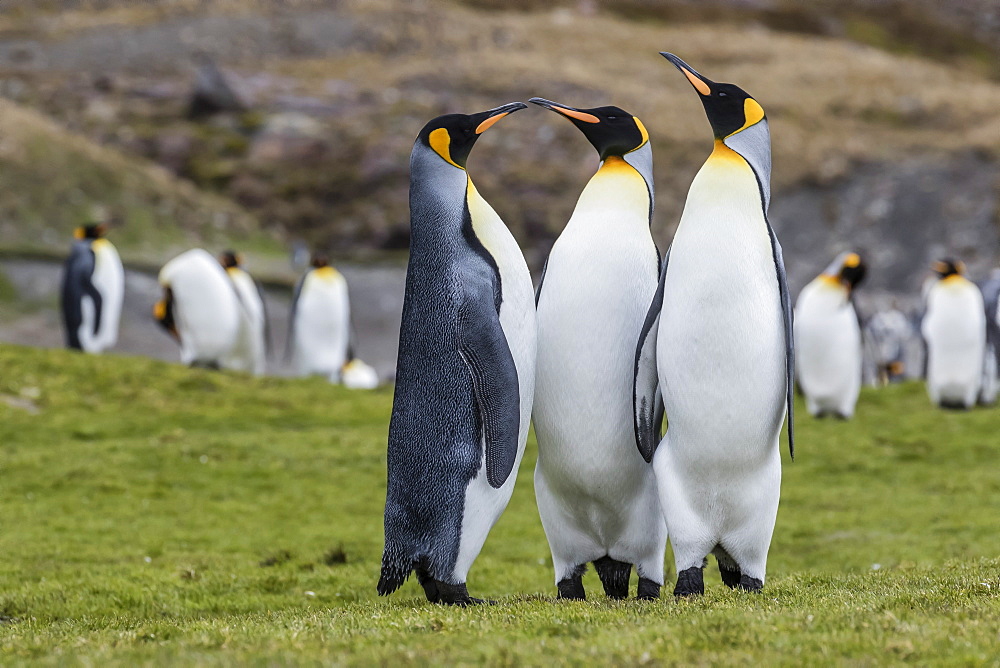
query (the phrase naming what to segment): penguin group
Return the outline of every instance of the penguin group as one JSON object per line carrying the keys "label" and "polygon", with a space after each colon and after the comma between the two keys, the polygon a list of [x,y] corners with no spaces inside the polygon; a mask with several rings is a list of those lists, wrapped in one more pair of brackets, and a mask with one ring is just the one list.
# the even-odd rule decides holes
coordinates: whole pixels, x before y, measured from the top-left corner
{"label": "penguin group", "polygon": [[[197,247],[174,257],[162,267],[157,278],[163,295],[152,307],[154,320],[179,344],[181,363],[194,367],[232,370],[260,376],[266,371],[271,336],[262,288],[244,266],[242,256],[228,249],[217,258]],[[351,340],[350,308],[346,281],[323,254],[312,257],[312,268],[303,275],[294,289],[288,338],[288,357],[297,376],[319,375],[353,389],[374,389],[381,382],[375,369],[355,356]],[[79,227],[62,272],[60,302],[67,347],[97,354],[113,347],[117,340],[124,295],[124,268],[114,245],[106,238],[107,224],[97,223]]]}
{"label": "penguin group", "polygon": [[677,574],[675,596],[701,595],[707,555],[714,553],[727,586],[754,591],[762,588],[780,488],[779,434],[787,415],[791,450],[794,353],[791,306],[781,249],[767,218],[770,195],[770,135],[763,107],[738,86],[713,82],[672,54],[662,53],[691,84],[702,103],[714,136],[714,150],[693,180],[673,244],[661,255],[650,233],[654,201],[652,149],[642,120],[618,107],[577,108],[538,97],[530,101],[569,120],[599,153],[600,167],[580,194],[575,210],[550,252],[535,295],[524,258],[505,224],[477,190],[466,169],[470,151],[481,134],[509,114],[528,107],[517,101],[478,114],[449,114],[429,121],[417,136],[410,158],[411,238],[394,397],[388,437],[385,543],[377,591],[384,596],[398,589],[413,571],[430,602],[458,605],[481,603],[468,592],[467,575],[489,532],[508,504],[532,419],[540,448],[535,475],[536,501],[551,552],[558,598],[585,599],[582,575],[592,562],[608,597],[626,598],[632,567],[639,573],[637,597],[652,600],[660,596],[666,540],[671,539]]}

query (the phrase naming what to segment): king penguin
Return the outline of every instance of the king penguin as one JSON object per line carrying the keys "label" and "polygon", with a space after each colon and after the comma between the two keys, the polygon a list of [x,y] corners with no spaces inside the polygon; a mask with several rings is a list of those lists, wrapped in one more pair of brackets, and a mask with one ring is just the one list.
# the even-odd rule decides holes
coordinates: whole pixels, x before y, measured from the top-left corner
{"label": "king penguin", "polygon": [[652,154],[647,131],[639,119],[615,106],[580,110],[536,97],[529,100],[565,116],[585,135],[600,155],[601,165],[583,191],[569,222],[550,250],[537,296],[538,350],[533,418],[539,451],[534,480],[538,508],[552,554],[558,597],[585,599],[582,577],[587,563],[592,561],[609,598],[627,597],[630,571],[634,564],[639,574],[638,597],[657,598],[662,585],[666,533],[652,469],[635,449],[631,398],[635,348],[659,275],[659,253],[649,231],[653,206]]}
{"label": "king penguin", "polygon": [[261,288],[252,276],[243,268],[242,257],[230,249],[220,255],[219,260],[235,287],[240,304],[241,325],[238,340],[231,354],[226,366],[258,375],[263,374],[266,366],[267,338],[267,318]]}
{"label": "king penguin", "polygon": [[180,344],[181,363],[192,366],[219,369],[228,368],[240,334],[241,320],[241,308],[235,287],[218,261],[204,249],[192,249],[181,254],[166,263],[160,271],[158,280],[163,290],[163,298],[154,305],[154,317]]}
{"label": "king penguin", "polygon": [[310,261],[311,269],[304,274],[296,286],[293,298],[289,323],[288,343],[293,366],[298,376],[319,375],[327,377],[331,382],[340,382],[342,368],[350,359],[350,304],[347,284],[343,274],[330,265],[327,256],[321,253],[314,253]]}
{"label": "king penguin", "polygon": [[113,244],[105,238],[107,228],[105,224],[92,224],[77,229],[74,235],[76,239],[64,264],[61,294],[62,313],[68,347],[91,353],[99,353],[114,346],[117,340],[124,295],[124,270],[119,256]]}
{"label": "king penguin", "polygon": [[862,335],[860,323],[853,299],[853,290],[865,276],[866,267],[858,253],[846,252],[839,255],[821,274],[802,289],[795,306],[795,339],[798,381],[805,398],[808,412],[815,417],[833,415],[842,419],[850,419],[853,415],[862,382]]}
{"label": "king penguin", "polygon": [[946,408],[970,409],[977,401],[982,381],[987,329],[983,296],[979,288],[965,277],[965,263],[950,258],[934,262],[932,268],[936,278],[925,291],[925,310],[920,328],[926,345],[926,374],[927,390],[933,404]]}
{"label": "king penguin", "polygon": [[411,239],[401,326],[395,390],[388,440],[385,542],[378,592],[384,596],[396,590],[414,569],[429,602],[463,605],[480,602],[467,594],[467,575],[489,532],[510,499],[528,433],[534,387],[536,329],[532,282],[522,252],[498,215],[480,195],[466,171],[466,160],[479,135],[506,115],[527,107],[518,101],[473,115],[449,114],[429,121],[419,133],[410,157]]}
{"label": "king penguin", "polygon": [[[787,411],[789,418],[789,446],[792,450],[793,345],[792,313],[781,249],[767,217],[770,194],[770,143],[767,119],[759,103],[736,85],[711,82],[671,53],[663,53],[688,79],[699,95],[716,138],[713,151],[692,182],[678,228],[664,260],[660,282],[646,318],[636,354],[635,424],[637,444],[647,461],[652,460],[678,575],[674,596],[698,595],[704,592],[703,570],[710,552],[716,555],[723,580],[729,587],[758,591],[764,583],[766,560],[778,508],[781,471],[778,437]],[[669,429],[660,441],[656,397],[649,387],[657,387],[661,393]]]}

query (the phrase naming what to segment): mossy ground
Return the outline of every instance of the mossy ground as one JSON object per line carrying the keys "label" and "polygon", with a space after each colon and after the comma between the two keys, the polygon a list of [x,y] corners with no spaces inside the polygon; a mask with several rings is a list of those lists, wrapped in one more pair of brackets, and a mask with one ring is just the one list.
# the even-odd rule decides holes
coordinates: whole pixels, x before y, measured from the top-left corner
{"label": "mossy ground", "polygon": [[318,380],[255,379],[118,356],[98,356],[0,346],[0,663],[11,664],[400,664],[740,664],[894,663],[996,665],[1000,640],[1000,477],[996,408],[960,413],[933,411],[918,383],[865,392],[854,422],[815,421],[800,412],[798,459],[785,465],[782,500],[763,594],[726,591],[711,565],[706,597],[692,601],[615,602],[605,599],[592,572],[586,578],[590,601],[556,604],[549,555],[535,507],[531,479],[536,446],[531,441],[511,504],[494,530],[470,576],[470,590],[498,604],[461,610],[427,605],[413,581],[387,600],[374,596],[382,541],[386,432],[392,389],[353,393]]}

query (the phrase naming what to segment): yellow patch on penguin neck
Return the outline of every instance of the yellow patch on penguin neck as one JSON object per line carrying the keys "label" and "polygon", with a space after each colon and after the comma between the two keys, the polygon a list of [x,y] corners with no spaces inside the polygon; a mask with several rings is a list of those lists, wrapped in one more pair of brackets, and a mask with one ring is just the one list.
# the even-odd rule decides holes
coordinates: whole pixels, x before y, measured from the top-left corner
{"label": "yellow patch on penguin neck", "polygon": [[954,286],[968,282],[962,275],[958,274],[953,274],[941,279],[940,282],[950,286]]}
{"label": "yellow patch on penguin neck", "polygon": [[450,135],[447,129],[443,128],[438,128],[430,132],[428,139],[430,147],[443,159],[450,164],[460,169],[464,169],[451,158],[450,151]]}
{"label": "yellow patch on penguin neck", "polygon": [[625,171],[635,172],[635,169],[626,161],[622,157],[616,156],[610,156],[604,160],[598,172],[599,174],[606,175],[612,175],[621,173]]}
{"label": "yellow patch on penguin neck", "polygon": [[826,274],[821,274],[819,277],[823,284],[830,287],[835,287],[839,289],[844,289],[845,287],[842,280],[838,277],[834,275]]}
{"label": "yellow patch on penguin neck", "polygon": [[333,280],[340,275],[336,269],[330,266],[324,266],[313,270],[313,274],[317,277],[324,280]]}
{"label": "yellow patch on penguin neck", "polygon": [[713,151],[708,160],[712,162],[725,163],[733,162],[736,163],[746,164],[745,159],[738,153],[729,147],[720,139],[716,139],[714,145]]}

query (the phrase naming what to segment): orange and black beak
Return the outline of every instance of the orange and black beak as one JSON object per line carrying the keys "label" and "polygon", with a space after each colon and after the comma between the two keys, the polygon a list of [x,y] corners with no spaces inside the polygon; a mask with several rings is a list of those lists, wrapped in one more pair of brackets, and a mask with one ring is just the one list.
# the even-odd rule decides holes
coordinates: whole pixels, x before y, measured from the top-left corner
{"label": "orange and black beak", "polygon": [[474,131],[476,135],[480,135],[500,120],[510,113],[527,108],[527,105],[521,102],[513,102],[476,114],[469,115],[477,124]]}
{"label": "orange and black beak", "polygon": [[710,97],[716,84],[700,74],[681,59],[673,54],[666,52],[659,53],[677,67],[685,76],[698,93],[704,97]]}

